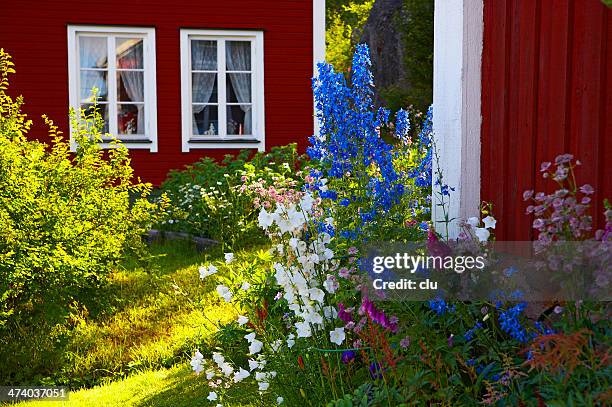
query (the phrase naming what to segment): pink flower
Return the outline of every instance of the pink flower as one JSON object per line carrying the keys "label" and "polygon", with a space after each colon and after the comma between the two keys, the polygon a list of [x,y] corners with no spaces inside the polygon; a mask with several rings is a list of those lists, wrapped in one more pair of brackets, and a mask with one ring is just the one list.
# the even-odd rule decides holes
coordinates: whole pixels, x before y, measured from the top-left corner
{"label": "pink flower", "polygon": [[593,187],[589,184],[586,184],[582,186],[581,185],[580,190],[583,194],[590,195],[594,193],[594,191]]}
{"label": "pink flower", "polygon": [[523,194],[523,200],[526,201],[532,197],[534,193],[534,191],[532,190],[525,190]]}
{"label": "pink flower", "polygon": [[345,279],[349,277],[350,273],[349,269],[345,267],[342,267],[339,271],[338,273],[339,277],[344,278],[346,278]]}
{"label": "pink flower", "polygon": [[545,223],[543,220],[543,219],[538,218],[534,220],[533,224],[533,228],[538,230],[542,230],[544,228],[545,224]]}
{"label": "pink flower", "polygon": [[562,166],[558,166],[557,169],[554,174],[553,179],[556,181],[562,181],[566,179],[568,175],[569,171],[566,167]]}
{"label": "pink flower", "polygon": [[540,164],[542,165],[541,166],[540,171],[543,172],[547,171],[550,167],[551,166],[551,162],[544,162]]}

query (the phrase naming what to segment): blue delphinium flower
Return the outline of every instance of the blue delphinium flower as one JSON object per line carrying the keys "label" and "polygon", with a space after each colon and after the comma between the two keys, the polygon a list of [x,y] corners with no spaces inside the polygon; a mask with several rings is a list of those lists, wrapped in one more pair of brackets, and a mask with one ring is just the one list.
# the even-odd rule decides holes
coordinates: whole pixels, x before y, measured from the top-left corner
{"label": "blue delphinium flower", "polygon": [[546,326],[541,322],[540,321],[536,321],[534,324],[536,328],[537,331],[542,335],[551,335],[556,333],[557,332],[553,329]]}
{"label": "blue delphinium flower", "polygon": [[499,318],[500,325],[503,331],[510,335],[514,339],[522,343],[526,343],[529,338],[525,329],[519,320],[520,315],[526,307],[526,302],[522,302],[500,313]]}
{"label": "blue delphinium flower", "polygon": [[410,129],[410,124],[409,115],[407,111],[400,109],[396,115],[396,126],[395,130],[396,134],[396,137],[403,141],[407,141],[408,136]]}
{"label": "blue delphinium flower", "polygon": [[440,316],[441,315],[445,314],[447,312],[454,312],[455,308],[455,306],[448,306],[448,305],[445,300],[439,297],[436,297],[438,298],[429,301],[428,304],[430,309],[436,312],[436,314]]}
{"label": "blue delphinium flower", "polygon": [[[310,138],[311,146],[306,150],[310,157],[318,162],[320,170],[316,174],[310,173],[316,180],[338,178],[343,178],[349,173],[351,177],[364,181],[361,185],[368,200],[359,202],[361,208],[358,227],[363,226],[386,214],[393,206],[399,203],[406,190],[402,180],[402,174],[398,173],[394,165],[394,160],[397,155],[392,146],[384,141],[380,134],[380,128],[388,124],[390,114],[389,110],[382,108],[375,109],[373,99],[373,77],[371,71],[371,63],[367,45],[363,44],[357,46],[353,59],[350,87],[346,82],[344,74],[335,72],[330,64],[318,64],[318,76],[312,81],[320,133]],[[341,206],[345,207],[351,204],[341,191],[330,191],[315,182],[312,188],[320,191],[320,197],[336,200],[339,196]],[[397,113],[396,128],[399,136],[407,135],[409,128],[408,114],[404,110]],[[371,168],[376,168],[376,176],[371,173]],[[353,235],[342,231],[340,236]]]}
{"label": "blue delphinium flower", "polygon": [[465,340],[468,341],[472,340],[477,330],[482,328],[482,324],[479,322],[477,322],[475,326],[468,330],[464,335]]}
{"label": "blue delphinium flower", "polygon": [[506,267],[503,272],[506,277],[510,278],[514,273],[518,272],[518,270],[516,267],[512,266],[507,268]]}

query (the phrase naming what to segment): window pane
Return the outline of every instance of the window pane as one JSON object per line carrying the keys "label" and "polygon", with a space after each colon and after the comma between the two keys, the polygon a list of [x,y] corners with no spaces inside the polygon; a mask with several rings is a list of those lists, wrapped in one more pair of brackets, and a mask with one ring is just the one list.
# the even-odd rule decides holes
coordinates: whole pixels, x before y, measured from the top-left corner
{"label": "window pane", "polygon": [[109,133],[109,121],[108,108],[108,104],[99,104],[95,105],[91,104],[81,104],[81,109],[85,110],[85,116],[89,116],[93,115],[96,111],[101,117],[104,121],[103,130],[102,128],[102,133]]}
{"label": "window pane", "polygon": [[140,71],[118,71],[117,96],[119,101],[144,102],[144,72]]}
{"label": "window pane", "polygon": [[193,105],[193,135],[203,135],[207,136],[212,135],[218,135],[218,106],[214,105]]}
{"label": "window pane", "polygon": [[143,38],[116,38],[115,47],[116,45],[117,67],[119,69],[143,69]]}
{"label": "window pane", "polygon": [[226,41],[226,60],[227,70],[234,71],[251,71],[251,41]]}
{"label": "window pane", "polygon": [[252,135],[252,107],[249,105],[235,105],[233,106],[227,106],[227,135]]}
{"label": "window pane", "polygon": [[229,103],[251,103],[251,73],[234,73],[232,74],[228,74],[227,85],[227,98]]}
{"label": "window pane", "polygon": [[192,73],[192,103],[217,103],[218,99],[218,94],[217,73]]}
{"label": "window pane", "polygon": [[217,41],[201,40],[191,40],[191,56],[192,70],[208,70],[217,71]]}
{"label": "window pane", "polygon": [[108,64],[107,55],[107,37],[95,37],[79,36],[79,50],[80,68],[107,68]]}
{"label": "window pane", "polygon": [[118,123],[118,132],[120,135],[145,134],[144,121],[144,104],[122,104],[117,106],[118,112],[117,125]]}
{"label": "window pane", "polygon": [[92,91],[94,87],[97,88],[97,101],[105,101],[108,99],[107,78],[107,71],[80,71],[80,96],[81,102],[88,102],[92,101],[93,92]]}

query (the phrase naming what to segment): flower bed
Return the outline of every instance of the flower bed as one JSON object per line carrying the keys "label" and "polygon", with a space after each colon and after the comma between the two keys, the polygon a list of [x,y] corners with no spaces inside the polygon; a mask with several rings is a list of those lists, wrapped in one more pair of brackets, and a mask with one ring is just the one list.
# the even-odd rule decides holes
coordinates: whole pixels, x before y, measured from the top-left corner
{"label": "flower bed", "polygon": [[[432,160],[437,159],[431,135],[432,110],[418,127],[418,137],[409,137],[409,115],[401,110],[393,116],[384,108],[374,109],[368,48],[360,45],[354,57],[350,87],[342,74],[323,64],[313,84],[321,133],[311,138],[310,157],[299,188],[287,188],[274,196],[257,187],[258,226],[265,231],[271,246],[269,263],[249,264],[235,265],[231,251],[226,254],[226,262],[201,266],[201,279],[217,279],[217,293],[223,300],[234,305],[240,314],[235,322],[218,327],[219,349],[207,355],[196,350],[190,365],[209,384],[211,405],[222,405],[236,401],[229,389],[237,383],[251,382],[262,395],[262,404],[351,406],[388,405],[466,405],[489,404],[514,405],[551,404],[604,405],[610,402],[609,322],[605,302],[555,301],[536,307],[522,300],[519,289],[502,298],[455,302],[440,296],[426,301],[401,301],[379,296],[369,290],[370,278],[364,271],[369,245],[424,241],[429,254],[450,254],[452,244],[468,245],[487,257],[487,247],[494,239],[496,221],[489,205],[483,206],[482,217],[464,220],[458,241],[448,243],[428,220],[432,200],[444,208],[453,188],[444,183],[443,174],[432,174]],[[561,237],[607,243],[612,225],[612,211],[608,209],[606,230],[593,234],[587,213],[592,187],[575,185],[573,175],[577,164],[569,154],[543,166],[543,173],[562,185],[553,195],[525,193],[526,200],[534,197],[537,204],[526,209],[538,216],[533,226],[541,232],[537,250]],[[609,267],[594,269],[598,287],[608,288]],[[509,267],[497,278],[511,280],[517,272]],[[231,278],[217,278],[220,267],[231,270]]]}

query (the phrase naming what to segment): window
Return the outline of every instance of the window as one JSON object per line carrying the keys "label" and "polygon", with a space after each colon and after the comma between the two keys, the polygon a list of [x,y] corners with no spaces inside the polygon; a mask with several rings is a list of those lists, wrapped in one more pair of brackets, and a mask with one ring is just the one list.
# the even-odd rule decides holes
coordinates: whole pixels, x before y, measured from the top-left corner
{"label": "window", "polygon": [[259,32],[204,30],[181,30],[182,126],[183,152],[196,148],[237,148],[254,147],[264,150],[263,58],[263,33]]}
{"label": "window", "polygon": [[[82,108],[87,110],[93,108],[92,88],[98,88],[96,100],[98,109],[104,120],[104,131],[113,135],[129,148],[148,149],[152,152],[157,152],[156,116],[155,53],[154,28],[98,27],[70,26],[68,29],[70,106],[76,110]],[[110,147],[111,140],[104,140],[103,146]]]}

